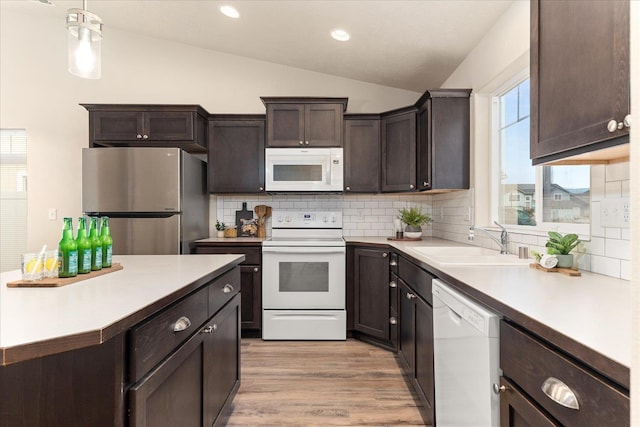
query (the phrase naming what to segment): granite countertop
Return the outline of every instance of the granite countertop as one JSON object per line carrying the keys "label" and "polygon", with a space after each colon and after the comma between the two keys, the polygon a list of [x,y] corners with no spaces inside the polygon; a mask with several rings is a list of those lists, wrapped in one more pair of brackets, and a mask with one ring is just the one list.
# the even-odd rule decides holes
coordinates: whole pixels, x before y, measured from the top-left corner
{"label": "granite countertop", "polygon": [[544,337],[553,344],[563,347],[569,345],[583,357],[585,362],[628,386],[628,378],[610,371],[608,359],[628,369],[631,365],[631,284],[627,281],[583,271],[581,277],[571,277],[557,273],[548,273],[524,266],[465,266],[441,265],[412,248],[418,246],[470,246],[465,244],[434,238],[425,238],[421,241],[390,241],[385,238],[355,237],[345,237],[348,244],[358,243],[388,245],[401,251],[415,262],[474,299]]}
{"label": "granite countertop", "polygon": [[114,260],[123,266],[123,270],[56,288],[7,288],[6,282],[21,279],[20,270],[0,274],[0,365],[102,343],[132,326],[149,315],[210,281],[244,260],[244,255],[173,255],[131,256],[114,256]]}

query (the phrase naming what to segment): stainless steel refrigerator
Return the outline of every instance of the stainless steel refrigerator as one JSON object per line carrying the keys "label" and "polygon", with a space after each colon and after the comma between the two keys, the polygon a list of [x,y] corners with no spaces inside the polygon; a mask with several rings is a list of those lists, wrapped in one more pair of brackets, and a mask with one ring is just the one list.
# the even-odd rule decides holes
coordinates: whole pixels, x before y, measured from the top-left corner
{"label": "stainless steel refrigerator", "polygon": [[209,199],[206,183],[206,162],[177,148],[137,148],[84,148],[82,154],[82,204],[85,214],[91,216],[108,216],[113,243],[113,254],[189,254],[191,243],[195,240],[208,237],[209,211]]}

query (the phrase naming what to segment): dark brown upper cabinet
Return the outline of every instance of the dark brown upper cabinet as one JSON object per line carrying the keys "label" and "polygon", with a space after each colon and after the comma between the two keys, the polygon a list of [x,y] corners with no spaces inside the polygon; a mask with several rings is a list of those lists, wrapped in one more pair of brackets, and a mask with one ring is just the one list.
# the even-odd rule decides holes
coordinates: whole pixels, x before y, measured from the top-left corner
{"label": "dark brown upper cabinet", "polygon": [[208,113],[199,105],[142,105],[120,104],[80,104],[89,111],[89,147],[112,146],[177,147],[192,153],[206,153],[206,134]]}
{"label": "dark brown upper cabinet", "polygon": [[416,190],[416,125],[417,109],[413,106],[387,112],[381,115],[381,192],[403,192]]}
{"label": "dark brown upper cabinet", "polygon": [[264,153],[265,131],[265,115],[212,115],[209,121],[208,144],[208,188],[210,193],[257,193],[264,192],[265,172]]}
{"label": "dark brown upper cabinet", "polygon": [[590,163],[595,160],[610,160],[628,157],[629,128],[624,123],[630,112],[629,30],[629,0],[597,1],[575,1],[531,0],[531,129],[530,156],[535,164],[565,161]]}
{"label": "dark brown upper cabinet", "polygon": [[279,97],[260,97],[266,106],[267,128],[266,147],[342,147],[343,114],[347,106],[347,98],[319,98],[305,97],[301,98]]}
{"label": "dark brown upper cabinet", "polygon": [[380,188],[380,119],[378,115],[345,115],[344,120],[344,193],[378,193]]}
{"label": "dark brown upper cabinet", "polygon": [[468,189],[470,181],[470,107],[469,98],[471,90],[467,89],[441,89],[426,91],[416,104],[418,108],[417,179],[417,189],[421,191],[426,190],[443,190]]}

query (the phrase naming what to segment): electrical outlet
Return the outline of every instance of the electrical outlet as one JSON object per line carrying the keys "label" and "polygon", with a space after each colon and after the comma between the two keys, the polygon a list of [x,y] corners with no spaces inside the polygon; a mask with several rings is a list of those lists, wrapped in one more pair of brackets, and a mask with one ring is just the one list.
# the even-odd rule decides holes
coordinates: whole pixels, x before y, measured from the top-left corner
{"label": "electrical outlet", "polygon": [[49,208],[48,211],[48,219],[54,221],[57,219],[57,209],[55,208]]}
{"label": "electrical outlet", "polygon": [[601,201],[600,206],[601,226],[607,228],[630,228],[630,203],[629,198],[609,198]]}

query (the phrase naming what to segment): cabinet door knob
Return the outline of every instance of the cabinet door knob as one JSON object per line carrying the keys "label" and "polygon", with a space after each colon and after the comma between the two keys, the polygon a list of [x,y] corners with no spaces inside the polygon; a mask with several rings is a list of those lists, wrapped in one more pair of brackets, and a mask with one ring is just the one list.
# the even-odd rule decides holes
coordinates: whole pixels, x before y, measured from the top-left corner
{"label": "cabinet door knob", "polygon": [[145,134],[144,136],[143,134],[143,139],[148,139],[149,137],[149,136]]}
{"label": "cabinet door knob", "polygon": [[173,332],[181,332],[187,329],[191,326],[191,322],[189,318],[185,316],[181,316],[173,325]]}
{"label": "cabinet door knob", "polygon": [[347,186],[345,189],[348,191],[352,190],[351,189],[350,186]]}
{"label": "cabinet door knob", "polygon": [[259,272],[259,268],[258,267],[254,267],[253,271],[255,272]]}
{"label": "cabinet door knob", "polygon": [[384,252],[382,253],[382,257],[387,257],[388,255],[388,253]]}
{"label": "cabinet door knob", "polygon": [[396,325],[397,323],[397,321],[395,317],[392,317],[389,319],[389,323],[392,325]]}
{"label": "cabinet door knob", "polygon": [[303,141],[299,141],[299,145],[304,145],[304,142]]}
{"label": "cabinet door knob", "polygon": [[233,291],[234,289],[233,285],[227,284],[223,287],[223,293],[229,293]]}
{"label": "cabinet door knob", "polygon": [[630,114],[626,115],[623,121],[624,126],[628,128],[631,127],[632,119]]}
{"label": "cabinet door knob", "polygon": [[611,119],[613,120],[608,121],[607,128],[610,133],[614,132],[618,129],[618,125],[616,121],[616,120]]}
{"label": "cabinet door knob", "polygon": [[396,260],[392,260],[394,259],[391,260],[389,265],[392,266],[397,266],[397,264]]}
{"label": "cabinet door knob", "polygon": [[571,389],[562,381],[554,377],[548,377],[541,386],[541,389],[547,397],[562,406],[579,411],[579,405],[577,397]]}
{"label": "cabinet door knob", "polygon": [[203,333],[209,334],[214,332],[214,328],[211,324],[203,329]]}
{"label": "cabinet door knob", "polygon": [[416,298],[416,295],[411,293],[407,293],[406,296],[408,300],[411,300]]}
{"label": "cabinet door knob", "polygon": [[424,187],[428,187],[429,185],[430,184],[426,181],[424,181],[423,184]]}
{"label": "cabinet door knob", "polygon": [[395,281],[391,281],[389,284],[390,289],[391,288],[395,288],[397,287],[397,283]]}
{"label": "cabinet door knob", "polygon": [[265,190],[264,189],[264,187],[260,186],[259,189],[261,191]]}
{"label": "cabinet door knob", "polygon": [[136,137],[138,139],[142,139],[142,135],[141,134],[137,134]]}
{"label": "cabinet door knob", "polygon": [[309,141],[305,141],[305,145],[309,145]]}
{"label": "cabinet door knob", "polygon": [[409,189],[412,189],[414,188],[414,185],[412,184],[411,183],[409,187],[411,188]]}
{"label": "cabinet door knob", "polygon": [[507,389],[507,387],[503,385],[502,386],[498,386],[500,385],[494,383],[492,386],[493,390],[494,393],[497,394],[504,393]]}

